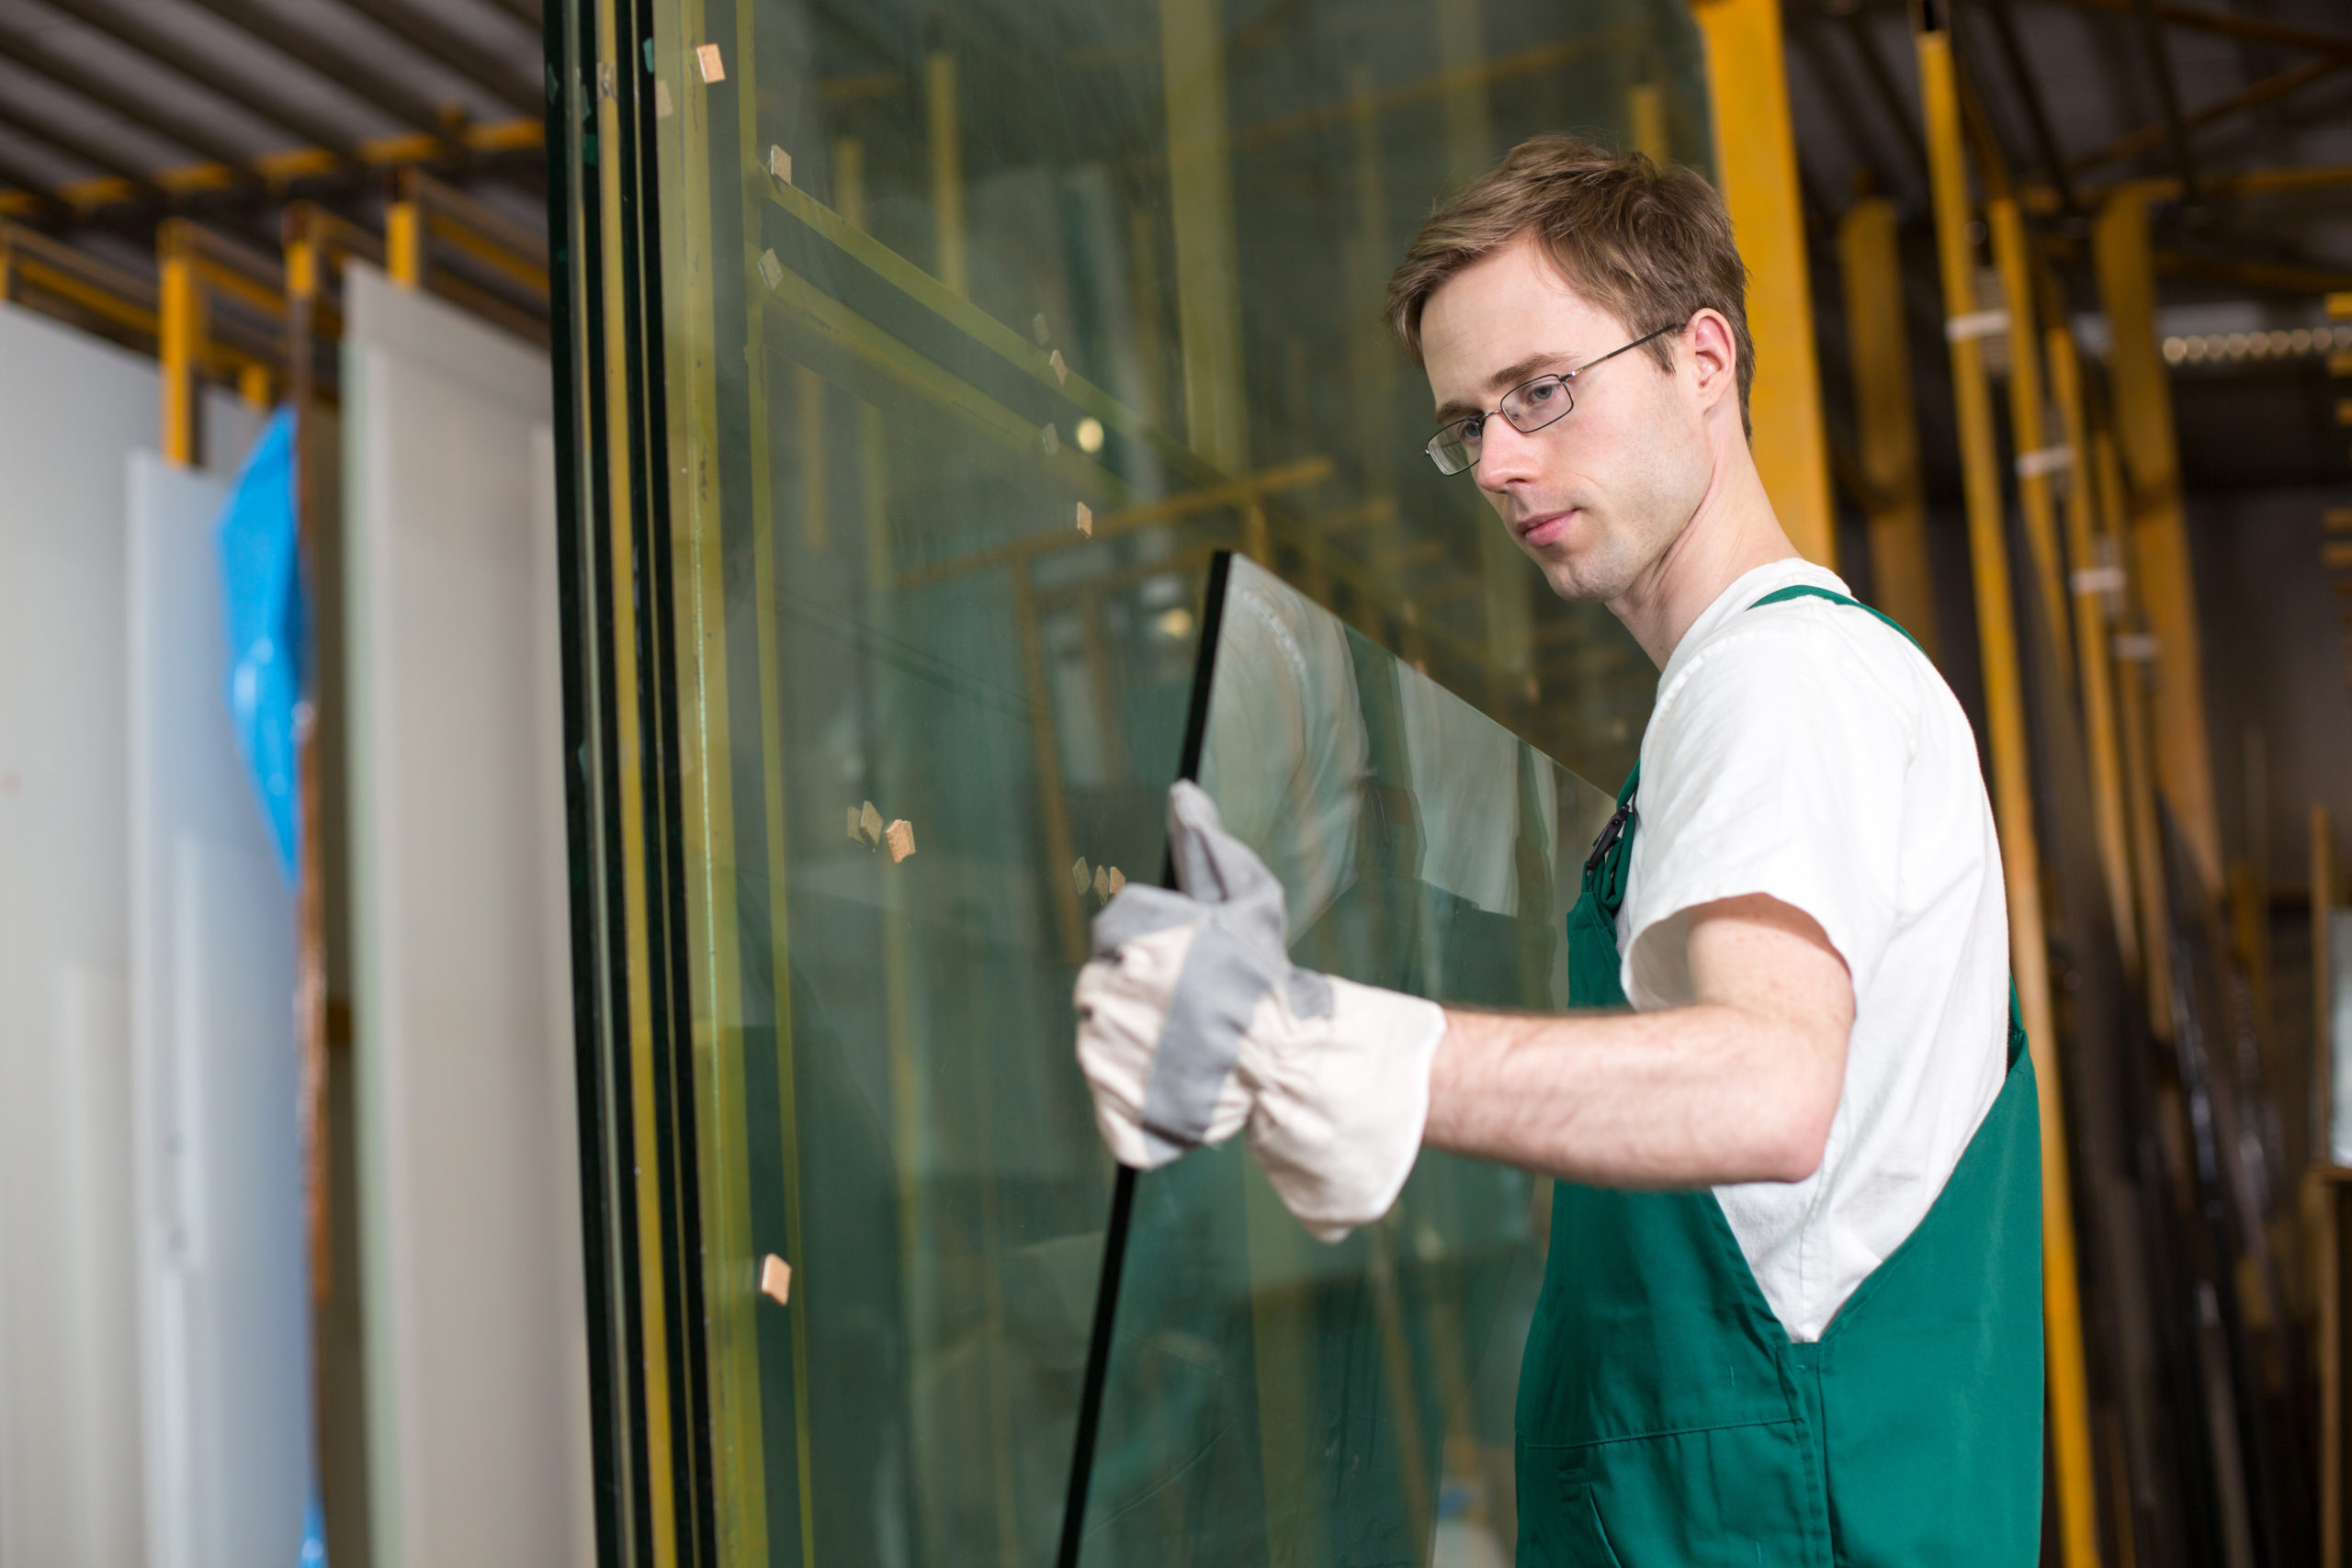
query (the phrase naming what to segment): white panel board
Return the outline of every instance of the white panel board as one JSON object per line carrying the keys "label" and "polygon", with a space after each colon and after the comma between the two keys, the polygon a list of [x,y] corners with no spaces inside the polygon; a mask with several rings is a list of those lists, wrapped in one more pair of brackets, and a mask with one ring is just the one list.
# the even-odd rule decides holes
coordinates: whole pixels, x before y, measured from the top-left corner
{"label": "white panel board", "polygon": [[129,482],[131,1049],[144,1373],[149,1568],[218,1568],[294,1563],[300,1551],[310,1461],[308,1352],[295,1036],[296,902],[237,745],[228,699],[230,660],[215,528],[230,485],[141,453],[130,459]]}
{"label": "white panel board", "polygon": [[151,362],[17,308],[0,304],[0,1562],[109,1568],[142,1560],[136,1298],[126,1274],[131,1242],[128,1038],[123,531],[125,461],[133,448],[156,444],[159,386]]}
{"label": "white panel board", "polygon": [[[0,1562],[54,1568],[134,1568],[146,1561],[140,1326],[143,1282],[137,1269],[129,971],[126,463],[133,451],[158,446],[160,386],[153,362],[24,310],[0,302]],[[206,399],[209,449],[223,467],[239,461],[263,417],[218,393]]]}
{"label": "white panel board", "polygon": [[345,355],[346,613],[354,814],[354,929],[372,1478],[378,1568],[489,1568],[592,1561],[582,1292],[565,908],[548,371],[543,353],[356,265],[349,276]]}

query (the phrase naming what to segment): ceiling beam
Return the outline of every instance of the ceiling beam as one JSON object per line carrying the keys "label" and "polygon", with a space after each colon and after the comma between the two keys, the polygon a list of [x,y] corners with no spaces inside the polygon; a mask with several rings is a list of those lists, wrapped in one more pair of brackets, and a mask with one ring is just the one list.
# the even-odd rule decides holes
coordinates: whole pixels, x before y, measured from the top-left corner
{"label": "ceiling beam", "polygon": [[415,130],[438,130],[443,124],[444,106],[369,68],[356,57],[288,22],[284,17],[249,0],[192,0],[197,6],[243,35],[264,44]]}
{"label": "ceiling beam", "polygon": [[1928,160],[1917,108],[1907,103],[1883,55],[1880,51],[1867,19],[1860,10],[1847,11],[1841,16],[1849,41],[1862,64],[1864,76],[1882,109],[1896,130],[1913,170],[1925,188],[1928,179]]}
{"label": "ceiling beam", "polygon": [[[2259,18],[2175,4],[2156,3],[2151,8],[2156,19],[2172,26],[2352,59],[2352,35],[2281,24]],[[2062,0],[2080,9],[2121,16],[2132,15],[2140,0]]]}
{"label": "ceiling beam", "polygon": [[2002,60],[2024,105],[2036,153],[2046,178],[2057,193],[2062,206],[2070,212],[2077,209],[2068,173],[2040,87],[2028,61],[2015,17],[2012,0],[1991,0],[1988,8]]}
{"label": "ceiling beam", "polygon": [[23,108],[7,96],[0,96],[0,124],[27,138],[58,151],[96,171],[127,180],[149,193],[156,191],[147,170],[130,158]]}
{"label": "ceiling beam", "polygon": [[63,14],[73,20],[96,30],[168,72],[187,79],[269,125],[349,159],[355,155],[352,138],[322,119],[255,90],[255,85],[192,55],[185,42],[163,33],[144,18],[122,9],[111,0],[74,0]]}
{"label": "ceiling beam", "polygon": [[2159,21],[2155,0],[2132,0],[2132,13],[2147,61],[2147,68],[2155,90],[2166,141],[2170,144],[2177,174],[2186,196],[2192,201],[2201,199],[2200,183],[2180,100],[2179,92],[2167,41]]}
{"label": "ceiling beam", "polygon": [[[2259,197],[2293,195],[2352,186],[2352,164],[2263,169],[2215,176],[2206,181],[2206,195],[2222,197]],[[2152,204],[2179,200],[2183,193],[2177,179],[2158,177],[2086,188],[2077,193],[2087,206],[2096,207],[2121,189],[2139,189]],[[2045,186],[2032,186],[2018,193],[2028,210],[2043,216],[2058,211],[2055,193]]]}
{"label": "ceiling beam", "polygon": [[52,221],[72,212],[72,209],[51,184],[0,155],[0,187],[15,187],[26,204],[25,216],[38,221]]}
{"label": "ceiling beam", "polygon": [[0,23],[0,54],[66,91],[101,106],[163,140],[240,171],[245,168],[246,153],[199,125],[157,107],[151,100],[64,56],[42,39],[18,27]]}
{"label": "ceiling beam", "polygon": [[[2263,79],[2237,92],[2198,109],[2186,118],[2187,128],[2193,130],[2278,98],[2352,66],[2352,58],[2324,57]],[[2140,154],[2164,142],[2169,131],[2166,126],[2159,123],[2137,130],[2069,159],[2069,168],[2075,172]]]}
{"label": "ceiling beam", "polygon": [[[1840,90],[1850,73],[1832,58],[1835,50],[1816,11],[1785,10],[1789,38],[1822,87],[1826,106],[1844,137],[1844,149],[1854,161],[1857,178],[1867,180],[1874,191],[1887,188],[1889,182],[1871,156],[1885,140],[1866,123],[1853,94]],[[1840,193],[1851,198],[1855,192]],[[1801,157],[1800,174],[1805,173]]]}
{"label": "ceiling beam", "polygon": [[544,109],[543,96],[537,75],[523,77],[486,58],[479,46],[434,17],[401,0],[339,0],[344,7],[366,17],[405,42],[511,106],[526,113],[538,113]]}
{"label": "ceiling beam", "polygon": [[2242,258],[2200,255],[2166,250],[2154,252],[2156,270],[2163,275],[2200,277],[2233,283],[2263,292],[2306,296],[2352,290],[2352,271]]}

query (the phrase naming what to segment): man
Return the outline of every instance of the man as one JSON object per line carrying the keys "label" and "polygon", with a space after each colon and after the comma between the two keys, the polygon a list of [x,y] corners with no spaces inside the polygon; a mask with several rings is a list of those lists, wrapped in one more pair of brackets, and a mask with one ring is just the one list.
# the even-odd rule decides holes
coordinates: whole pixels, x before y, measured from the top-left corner
{"label": "man", "polygon": [[1790,546],[1758,479],[1748,445],[1744,273],[1720,197],[1697,175],[1560,138],[1525,143],[1430,219],[1390,285],[1391,324],[1428,373],[1439,427],[1428,452],[1442,471],[1466,473],[1557,593],[1607,604],[1663,671],[1639,757],[1568,921],[1572,1002],[1594,1011],[1529,1017],[1456,1010],[1289,968],[1277,886],[1189,784],[1171,796],[1171,836],[1183,894],[1132,887],[1103,911],[1079,988],[1079,1047],[1106,1139],[1122,1163],[1145,1168],[1240,1130],[1287,1205],[1327,1238],[1386,1212],[1424,1145],[1556,1176],[1547,1276],[1524,1359],[1517,1418],[1521,1564],[2030,1563],[2037,1556],[2041,1498],[2039,1170],[2031,1076],[2009,1005],[2000,855],[1966,716],[1921,652]]}

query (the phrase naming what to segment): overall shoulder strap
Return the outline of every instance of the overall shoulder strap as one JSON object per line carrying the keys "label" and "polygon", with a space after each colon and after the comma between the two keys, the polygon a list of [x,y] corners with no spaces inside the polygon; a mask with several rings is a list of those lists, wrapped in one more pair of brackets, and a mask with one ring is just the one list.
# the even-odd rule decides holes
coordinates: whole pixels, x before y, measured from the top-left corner
{"label": "overall shoulder strap", "polygon": [[1804,597],[1814,597],[1866,611],[1902,635],[1917,648],[1917,640],[1898,622],[1876,608],[1837,592],[1808,584],[1796,584],[1767,594],[1749,605],[1751,609]]}

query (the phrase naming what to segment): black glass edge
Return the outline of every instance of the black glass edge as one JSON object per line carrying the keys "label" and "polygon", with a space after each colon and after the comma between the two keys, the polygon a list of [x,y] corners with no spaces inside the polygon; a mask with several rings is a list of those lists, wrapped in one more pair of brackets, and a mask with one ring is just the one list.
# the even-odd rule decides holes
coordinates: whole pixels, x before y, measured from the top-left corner
{"label": "black glass edge", "polygon": [[[1057,1562],[1058,1568],[1078,1568],[1125,1252],[1138,1171],[1122,1165],[1115,1178],[1073,1445],[1070,1474]],[[1185,729],[1177,774],[1180,781],[1197,782],[1216,670],[1216,655],[1234,552],[1219,549],[1211,559]],[[1171,854],[1163,863],[1160,886],[1172,889],[1176,885]]]}
{"label": "black glass edge", "polygon": [[589,181],[575,129],[584,107],[575,97],[577,40],[593,0],[545,0],[543,14],[550,303],[549,347],[555,398],[557,565],[575,1093],[592,1458],[592,1487],[597,1562],[618,1568],[628,1508],[624,1490],[633,1450],[623,1426],[640,1403],[641,1390],[629,1388],[628,1326],[617,1321],[625,1293],[615,1288],[616,1225],[626,1222],[609,1190],[613,1172],[628,1166],[609,1142],[627,1137],[628,1117],[614,1111],[615,1087],[606,1077],[608,1020],[627,1013],[600,980],[599,787],[613,735],[609,712],[592,722],[590,707],[609,693],[609,678],[590,680],[591,662],[601,674],[610,670],[609,622],[593,608],[605,597],[592,578],[596,553],[586,545],[581,489],[584,436],[603,401],[597,378],[582,374],[582,361],[601,358],[601,322],[573,298],[573,266],[596,269],[596,243],[583,211],[575,229],[572,191]]}
{"label": "black glass edge", "polygon": [[655,1122],[659,1134],[655,1168],[663,1226],[662,1279],[667,1333],[662,1350],[669,1375],[671,1479],[679,1538],[673,1543],[680,1568],[715,1562],[717,1539],[707,1416],[708,1389],[692,1046],[690,931],[687,923],[667,434],[665,286],[661,268],[661,207],[657,106],[639,64],[655,36],[654,0],[636,0],[615,19],[627,19],[616,81],[628,83],[619,120],[628,137],[626,191],[635,195],[634,210],[625,227],[624,298],[636,308],[628,344],[631,439],[639,457],[632,467],[631,546],[639,614],[636,616],[648,946]]}

